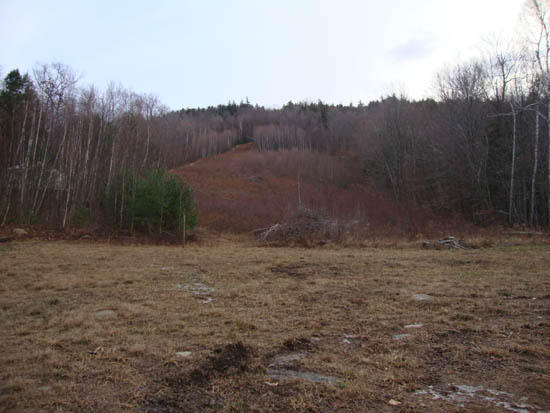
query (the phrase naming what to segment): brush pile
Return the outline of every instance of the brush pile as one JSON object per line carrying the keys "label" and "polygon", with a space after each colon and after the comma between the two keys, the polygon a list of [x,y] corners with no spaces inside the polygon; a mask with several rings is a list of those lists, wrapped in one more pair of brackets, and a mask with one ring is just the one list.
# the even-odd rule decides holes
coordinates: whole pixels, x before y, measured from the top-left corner
{"label": "brush pile", "polygon": [[425,240],[422,244],[422,248],[427,249],[434,249],[438,250],[447,249],[470,249],[470,247],[464,244],[463,241],[459,240],[452,236],[447,237],[436,241],[431,241]]}
{"label": "brush pile", "polygon": [[278,223],[270,227],[256,230],[253,232],[257,240],[263,244],[275,246],[302,246],[311,247],[326,244],[328,241],[336,238],[338,234],[338,227],[336,223],[327,219],[315,211],[305,208],[301,208],[287,223]]}

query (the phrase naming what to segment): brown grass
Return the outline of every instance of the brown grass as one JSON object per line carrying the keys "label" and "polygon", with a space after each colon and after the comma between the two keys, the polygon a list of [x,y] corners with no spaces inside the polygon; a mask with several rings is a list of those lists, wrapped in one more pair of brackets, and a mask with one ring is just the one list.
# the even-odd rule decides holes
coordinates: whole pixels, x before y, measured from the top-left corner
{"label": "brown grass", "polygon": [[[480,397],[466,401],[463,409],[456,403],[414,393],[432,388],[447,395],[458,385],[479,386],[513,394],[504,398],[540,409],[549,409],[550,367],[550,276],[548,270],[550,248],[546,245],[503,246],[464,251],[427,251],[416,248],[325,248],[313,249],[259,248],[247,242],[222,241],[210,246],[173,247],[159,246],[117,246],[87,242],[24,242],[0,245],[0,306],[3,337],[0,341],[0,408],[4,411],[221,411],[225,412],[268,411],[295,412],[422,411],[508,411]],[[292,362],[291,369],[337,377],[335,384],[313,383],[299,379],[275,380],[266,374],[274,357],[298,352],[306,356]],[[416,293],[430,294],[434,299],[423,302],[410,299]],[[410,333],[409,339],[393,340],[392,335]],[[404,329],[405,324],[423,323],[418,329]],[[180,357],[176,352],[192,351],[191,357]],[[396,406],[389,404],[390,399],[402,403]]]}

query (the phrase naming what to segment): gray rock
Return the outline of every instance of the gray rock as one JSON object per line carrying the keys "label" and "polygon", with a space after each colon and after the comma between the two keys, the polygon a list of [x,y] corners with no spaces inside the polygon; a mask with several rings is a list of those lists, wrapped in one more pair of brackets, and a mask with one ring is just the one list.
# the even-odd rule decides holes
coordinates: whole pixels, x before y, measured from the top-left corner
{"label": "gray rock", "polygon": [[399,334],[392,336],[392,339],[395,340],[403,340],[411,338],[413,336],[410,334]]}
{"label": "gray rock", "polygon": [[192,356],[192,352],[190,351],[185,351],[181,352],[176,352],[176,356],[186,358],[190,358]]}
{"label": "gray rock", "polygon": [[189,291],[194,295],[208,295],[214,291],[214,288],[208,286],[204,284],[199,282],[196,282],[191,285],[184,285],[183,288]]}
{"label": "gray rock", "polygon": [[423,324],[408,324],[410,325],[405,325],[404,328],[407,329],[414,329],[423,327]]}
{"label": "gray rock", "polygon": [[41,386],[36,389],[39,391],[44,392],[48,392],[52,390],[51,386],[45,385],[46,386]]}
{"label": "gray rock", "polygon": [[432,300],[432,296],[425,294],[414,294],[411,298],[416,301],[427,301]]}
{"label": "gray rock", "polygon": [[269,366],[271,367],[282,366],[290,364],[292,362],[297,361],[302,359],[307,355],[304,353],[289,353],[291,354],[282,355],[277,357],[273,359],[272,363]]}
{"label": "gray rock", "polygon": [[293,379],[297,379],[304,380],[309,382],[318,383],[333,383],[338,381],[338,378],[333,376],[327,376],[311,372],[298,371],[294,370],[284,370],[268,369],[267,373],[270,378],[276,380]]}
{"label": "gray rock", "polygon": [[116,316],[116,315],[115,311],[108,309],[104,309],[106,310],[100,310],[95,312],[94,314],[96,317],[103,318],[111,318]]}
{"label": "gray rock", "polygon": [[16,235],[27,235],[28,233],[27,231],[21,228],[14,228],[13,231]]}

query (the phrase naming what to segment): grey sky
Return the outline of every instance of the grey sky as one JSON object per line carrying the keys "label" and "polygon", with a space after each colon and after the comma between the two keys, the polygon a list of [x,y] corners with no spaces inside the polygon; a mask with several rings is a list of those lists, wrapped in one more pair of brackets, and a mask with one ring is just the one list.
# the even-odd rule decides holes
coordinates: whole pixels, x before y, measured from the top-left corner
{"label": "grey sky", "polygon": [[111,80],[140,93],[154,93],[171,109],[212,105],[245,99],[267,106],[278,106],[289,101],[321,99],[332,103],[367,102],[398,87],[414,98],[421,98],[428,93],[435,72],[448,63],[473,56],[482,45],[482,40],[494,35],[511,35],[524,0],[276,0],[115,1],[41,0],[0,0],[0,64],[3,74],[14,68],[30,72],[37,62],[48,63],[59,61],[68,65],[83,76],[82,84],[94,84],[103,89]]}

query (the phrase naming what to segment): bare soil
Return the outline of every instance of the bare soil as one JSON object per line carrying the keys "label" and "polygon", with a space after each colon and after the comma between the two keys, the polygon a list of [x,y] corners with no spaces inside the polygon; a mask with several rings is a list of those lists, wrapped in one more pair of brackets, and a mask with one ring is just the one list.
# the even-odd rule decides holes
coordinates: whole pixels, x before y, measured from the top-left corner
{"label": "bare soil", "polygon": [[[29,241],[0,243],[0,302],[2,337],[0,344],[0,407],[1,411],[208,412],[353,412],[370,411],[497,412],[550,410],[550,246],[525,244],[497,246],[471,250],[423,250],[417,245],[404,248],[260,248],[249,242],[224,241],[209,246],[196,244],[188,246],[115,245],[90,241]],[[422,300],[412,299],[415,294],[429,295]]]}

